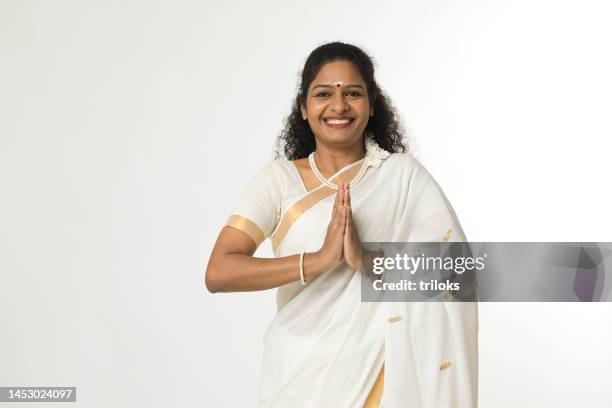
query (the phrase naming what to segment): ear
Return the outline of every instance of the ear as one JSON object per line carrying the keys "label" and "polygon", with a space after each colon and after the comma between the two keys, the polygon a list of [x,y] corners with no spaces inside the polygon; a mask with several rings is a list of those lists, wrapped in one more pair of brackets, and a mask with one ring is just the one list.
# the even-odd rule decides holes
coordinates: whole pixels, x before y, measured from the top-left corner
{"label": "ear", "polygon": [[300,103],[300,108],[303,120],[307,120],[307,111],[302,103],[301,105]]}
{"label": "ear", "polygon": [[374,106],[376,99],[376,97],[375,96],[372,100],[372,101],[369,108],[369,116],[373,116],[374,112]]}

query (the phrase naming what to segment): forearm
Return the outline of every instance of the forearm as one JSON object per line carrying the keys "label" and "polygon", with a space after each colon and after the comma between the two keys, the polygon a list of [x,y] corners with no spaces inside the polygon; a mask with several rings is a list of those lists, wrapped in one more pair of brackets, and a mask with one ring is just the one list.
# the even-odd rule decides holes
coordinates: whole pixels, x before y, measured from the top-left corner
{"label": "forearm", "polygon": [[[266,290],[300,280],[299,254],[276,258],[257,258],[244,254],[236,253],[220,256],[216,259],[211,259],[206,272],[206,285],[210,292],[233,292]],[[304,254],[304,277],[308,280],[331,267],[320,252]]]}

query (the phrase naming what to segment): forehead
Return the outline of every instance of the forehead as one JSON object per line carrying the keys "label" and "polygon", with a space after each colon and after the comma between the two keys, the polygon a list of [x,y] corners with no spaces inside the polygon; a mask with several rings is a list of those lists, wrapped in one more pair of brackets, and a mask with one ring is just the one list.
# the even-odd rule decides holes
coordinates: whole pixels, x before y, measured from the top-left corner
{"label": "forehead", "polygon": [[326,64],[322,67],[314,79],[311,85],[311,88],[319,84],[328,83],[332,84],[337,81],[340,81],[346,83],[364,83],[364,81],[356,67],[350,61],[335,61]]}

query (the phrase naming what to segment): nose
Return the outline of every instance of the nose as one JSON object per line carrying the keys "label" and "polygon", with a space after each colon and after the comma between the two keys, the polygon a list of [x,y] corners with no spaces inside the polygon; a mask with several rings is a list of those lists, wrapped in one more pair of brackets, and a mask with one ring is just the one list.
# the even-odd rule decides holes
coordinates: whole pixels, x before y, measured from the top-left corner
{"label": "nose", "polygon": [[346,102],[343,92],[339,90],[338,92],[334,93],[331,108],[335,113],[341,113],[349,109],[348,105]]}

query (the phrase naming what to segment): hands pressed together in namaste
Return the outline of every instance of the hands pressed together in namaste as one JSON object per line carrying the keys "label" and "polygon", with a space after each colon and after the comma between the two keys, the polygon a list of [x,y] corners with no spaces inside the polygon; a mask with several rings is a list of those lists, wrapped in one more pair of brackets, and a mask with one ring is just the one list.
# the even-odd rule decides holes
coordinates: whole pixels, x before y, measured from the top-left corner
{"label": "hands pressed together in namaste", "polygon": [[353,218],[350,194],[350,187],[349,183],[339,183],[338,189],[335,199],[330,223],[329,223],[324,243],[318,254],[330,265],[334,265],[344,259],[349,266],[353,269],[363,271],[362,251],[361,242]]}

